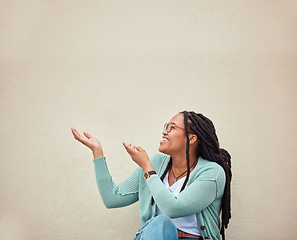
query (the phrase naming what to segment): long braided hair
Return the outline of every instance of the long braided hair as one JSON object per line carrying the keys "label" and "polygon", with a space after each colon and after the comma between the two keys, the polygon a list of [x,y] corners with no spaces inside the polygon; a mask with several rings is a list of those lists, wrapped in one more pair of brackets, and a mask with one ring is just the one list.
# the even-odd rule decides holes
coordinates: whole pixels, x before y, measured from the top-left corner
{"label": "long braided hair", "polygon": [[[219,142],[217,137],[215,128],[211,120],[206,117],[200,113],[191,112],[183,111],[184,119],[185,131],[187,142],[186,150],[187,168],[187,175],[183,185],[180,191],[183,191],[188,181],[190,173],[189,146],[189,132],[194,133],[198,138],[199,143],[197,150],[197,155],[209,161],[215,162],[221,166],[225,170],[226,180],[224,192],[222,199],[221,208],[222,213],[221,218],[222,224],[220,232],[222,236],[223,240],[225,240],[225,230],[228,226],[229,220],[231,219],[230,192],[230,184],[232,175],[231,170],[231,156],[226,150],[219,147]],[[167,172],[171,169],[172,165],[172,157],[170,160],[162,176],[161,177],[161,181],[163,181]],[[153,204],[153,198],[152,201]]]}

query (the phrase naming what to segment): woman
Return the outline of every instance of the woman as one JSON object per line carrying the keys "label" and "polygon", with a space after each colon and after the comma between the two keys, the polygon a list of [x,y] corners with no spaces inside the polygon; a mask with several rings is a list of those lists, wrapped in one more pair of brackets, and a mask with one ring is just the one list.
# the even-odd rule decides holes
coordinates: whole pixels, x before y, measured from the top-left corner
{"label": "woman", "polygon": [[[174,116],[170,121],[164,125],[163,136],[159,148],[160,153],[149,158],[146,152],[143,148],[124,143],[123,144],[131,158],[139,166],[132,175],[117,186],[113,182],[108,170],[100,141],[84,131],[84,137],[72,128],[72,132],[75,138],[93,151],[97,185],[104,204],[108,208],[124,207],[139,200],[139,214],[143,225],[136,234],[135,240],[142,239],[173,239],[211,239],[216,240],[220,239],[220,233],[225,240],[224,231],[228,224],[231,217],[230,210],[231,157],[227,151],[220,148],[214,125],[210,120],[201,114],[184,111]],[[222,210],[222,218],[220,222],[220,214]]]}

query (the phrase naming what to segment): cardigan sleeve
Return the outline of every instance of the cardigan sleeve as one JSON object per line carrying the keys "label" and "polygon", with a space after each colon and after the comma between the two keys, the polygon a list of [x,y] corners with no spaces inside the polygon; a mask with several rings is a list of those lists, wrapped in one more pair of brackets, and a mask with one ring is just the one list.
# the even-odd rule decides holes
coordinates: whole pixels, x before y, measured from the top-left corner
{"label": "cardigan sleeve", "polygon": [[114,183],[108,169],[106,162],[105,157],[101,157],[93,160],[94,161],[96,180],[97,186],[104,204],[108,208],[117,208],[127,206],[132,204],[138,201],[139,181],[138,173],[139,169],[138,168],[126,179],[117,186]]}
{"label": "cardigan sleeve", "polygon": [[217,177],[207,177],[207,175],[213,176],[213,169],[208,171],[212,171],[212,173],[204,172],[199,178],[199,176],[180,193],[179,195],[175,196],[165,187],[158,176],[154,175],[147,180],[146,182],[155,201],[162,213],[172,218],[182,217],[187,215],[196,214],[200,212],[206,208],[213,202],[218,198],[221,198],[225,183],[225,174],[223,168],[216,168],[216,173]]}

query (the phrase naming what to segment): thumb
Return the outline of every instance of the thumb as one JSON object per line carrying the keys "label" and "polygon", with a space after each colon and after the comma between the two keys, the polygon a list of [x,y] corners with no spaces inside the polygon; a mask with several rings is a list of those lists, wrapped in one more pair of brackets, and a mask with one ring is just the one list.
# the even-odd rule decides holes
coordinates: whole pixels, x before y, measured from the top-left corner
{"label": "thumb", "polygon": [[83,133],[87,138],[91,138],[92,137],[89,133],[85,132]]}
{"label": "thumb", "polygon": [[140,151],[144,151],[144,149],[139,146],[135,148],[137,149],[135,150]]}

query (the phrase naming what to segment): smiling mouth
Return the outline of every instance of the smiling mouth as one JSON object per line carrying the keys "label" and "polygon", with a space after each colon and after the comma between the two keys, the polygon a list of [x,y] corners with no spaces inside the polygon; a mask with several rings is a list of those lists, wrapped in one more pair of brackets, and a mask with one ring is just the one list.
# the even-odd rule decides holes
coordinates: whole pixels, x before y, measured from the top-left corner
{"label": "smiling mouth", "polygon": [[162,143],[170,141],[169,140],[169,138],[168,138],[164,136],[163,135],[161,142]]}

